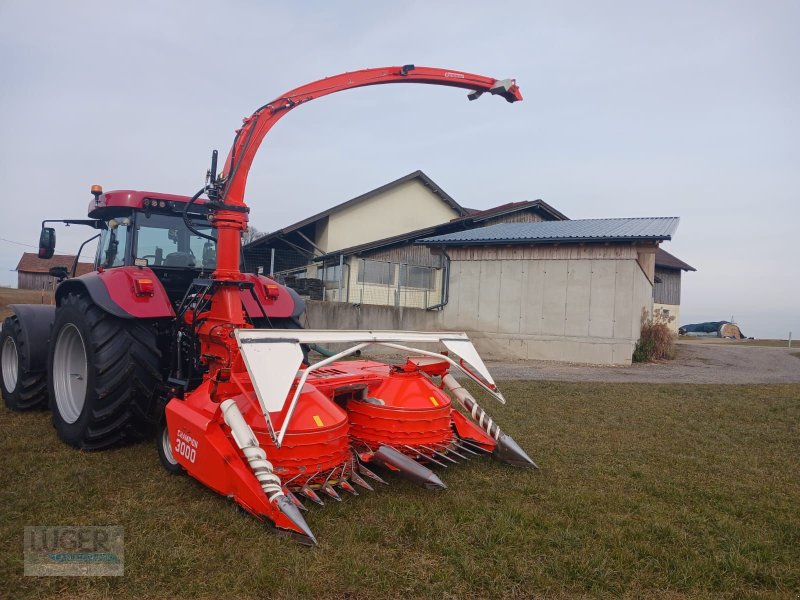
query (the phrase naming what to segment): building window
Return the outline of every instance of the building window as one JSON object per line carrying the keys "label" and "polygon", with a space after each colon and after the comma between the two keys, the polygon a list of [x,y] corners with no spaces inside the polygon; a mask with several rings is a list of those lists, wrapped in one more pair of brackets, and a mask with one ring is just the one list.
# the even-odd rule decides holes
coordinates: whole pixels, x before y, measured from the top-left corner
{"label": "building window", "polygon": [[382,285],[393,285],[394,281],[394,264],[389,262],[366,260],[362,260],[358,274],[358,282],[362,283]]}
{"label": "building window", "polygon": [[401,286],[406,287],[432,290],[435,288],[434,269],[427,267],[409,265],[401,265],[400,280]]}

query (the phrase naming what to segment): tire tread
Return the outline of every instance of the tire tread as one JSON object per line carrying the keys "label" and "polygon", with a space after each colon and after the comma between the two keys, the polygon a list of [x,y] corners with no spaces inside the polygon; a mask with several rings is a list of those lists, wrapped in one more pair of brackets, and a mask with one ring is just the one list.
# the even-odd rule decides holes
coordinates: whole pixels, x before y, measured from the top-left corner
{"label": "tire tread", "polygon": [[[159,370],[161,355],[156,342],[156,333],[150,326],[141,322],[129,321],[108,314],[83,295],[69,294],[62,300],[61,307],[71,306],[84,315],[86,328],[91,338],[86,342],[92,346],[94,357],[94,389],[89,391],[87,402],[91,402],[88,419],[76,445],[82,449],[97,450],[140,439],[152,435],[155,425],[156,392],[161,375]],[[56,404],[54,399],[51,403],[55,415]]]}
{"label": "tire tread", "polygon": [[[3,393],[4,400],[7,407],[16,411],[27,411],[47,408],[47,379],[45,371],[31,371],[23,370],[20,366],[17,381],[17,390],[10,394]],[[6,334],[13,337],[22,363],[26,362],[25,358],[27,351],[22,334],[22,328],[16,315],[11,315],[5,319],[2,325],[3,339]]]}

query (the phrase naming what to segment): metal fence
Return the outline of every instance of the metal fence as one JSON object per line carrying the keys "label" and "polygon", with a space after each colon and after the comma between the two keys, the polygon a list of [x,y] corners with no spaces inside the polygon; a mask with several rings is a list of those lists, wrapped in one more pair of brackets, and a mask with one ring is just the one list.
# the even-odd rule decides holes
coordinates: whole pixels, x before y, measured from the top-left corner
{"label": "metal fence", "polygon": [[428,308],[438,305],[442,302],[442,293],[445,273],[443,269],[425,266],[359,258],[353,258],[348,260],[325,262],[318,265],[316,274],[324,289],[324,299],[328,301],[401,307]]}
{"label": "metal fence", "polygon": [[315,300],[400,307],[431,308],[441,305],[447,274],[444,268],[397,262],[351,257],[298,265],[303,259],[296,254],[273,252],[269,249],[258,249],[258,252],[247,252],[247,270],[270,276],[274,279],[294,289],[302,296]]}

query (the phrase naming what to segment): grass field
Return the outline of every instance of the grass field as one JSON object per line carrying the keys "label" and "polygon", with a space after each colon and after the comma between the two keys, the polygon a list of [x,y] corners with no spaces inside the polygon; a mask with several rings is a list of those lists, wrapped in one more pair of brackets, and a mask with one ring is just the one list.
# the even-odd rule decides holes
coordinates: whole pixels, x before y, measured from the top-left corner
{"label": "grass field", "polygon": [[[307,518],[321,545],[312,550],[275,535],[230,503],[186,477],[169,477],[161,468],[151,443],[94,454],[75,451],[58,443],[46,413],[18,414],[0,409],[0,502],[3,508],[0,523],[0,597],[163,598],[564,598],[568,597],[693,598],[797,598],[800,583],[800,385],[764,386],[711,386],[522,382],[504,383],[508,406],[491,405],[491,412],[543,468],[539,472],[520,471],[482,458],[442,471],[449,490],[431,494],[392,477],[390,487],[311,510]],[[121,525],[125,527],[125,576],[118,578],[27,578],[22,575],[23,525]]]}
{"label": "grass field", "polygon": [[36,304],[51,304],[53,295],[51,291],[30,290],[23,290],[12,288],[0,287],[0,322],[11,314],[11,310],[6,305],[17,303],[24,304],[29,303]]}

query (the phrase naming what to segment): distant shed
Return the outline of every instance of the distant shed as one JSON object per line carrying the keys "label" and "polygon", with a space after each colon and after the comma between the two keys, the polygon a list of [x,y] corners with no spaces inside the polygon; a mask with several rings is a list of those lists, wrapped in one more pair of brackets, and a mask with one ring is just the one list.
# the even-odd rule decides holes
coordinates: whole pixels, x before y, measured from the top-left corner
{"label": "distant shed", "polygon": [[669,325],[672,330],[678,332],[681,298],[681,280],[683,271],[696,271],[695,268],[662,249],[658,248],[655,255],[655,276],[653,292],[654,296],[654,313],[670,319]]}
{"label": "distant shed", "polygon": [[[36,253],[29,253],[25,252],[22,256],[16,268],[18,275],[17,287],[21,289],[53,289],[56,280],[48,274],[51,267],[66,267],[70,273],[75,260],[75,255],[55,255],[50,259],[40,259]],[[94,268],[93,263],[78,262],[76,276],[91,272]]]}

